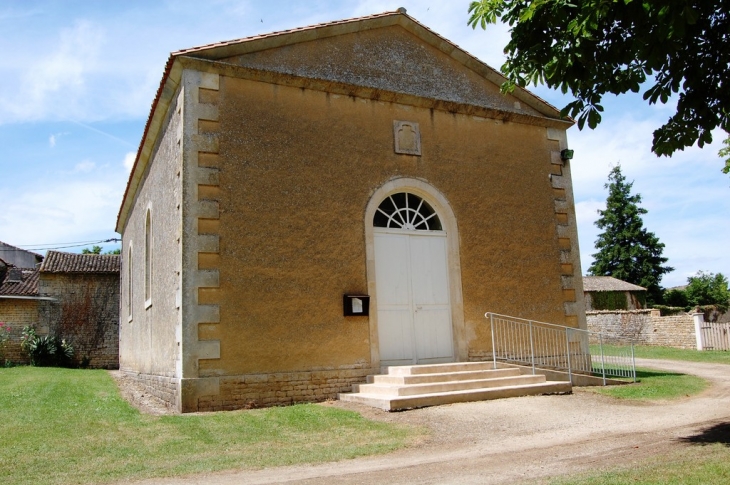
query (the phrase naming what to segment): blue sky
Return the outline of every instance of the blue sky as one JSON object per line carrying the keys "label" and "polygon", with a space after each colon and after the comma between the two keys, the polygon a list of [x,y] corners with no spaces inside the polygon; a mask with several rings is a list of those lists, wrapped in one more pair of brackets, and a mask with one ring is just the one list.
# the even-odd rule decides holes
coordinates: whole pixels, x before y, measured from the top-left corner
{"label": "blue sky", "polygon": [[[0,241],[32,248],[115,238],[115,222],[130,167],[169,52],[194,46],[318,23],[405,8],[414,18],[493,67],[500,68],[508,35],[504,25],[476,31],[466,26],[468,2],[396,1],[313,1],[303,2],[226,0],[194,1],[59,1],[4,0],[0,7]],[[567,136],[576,156],[572,163],[583,272],[589,267],[598,231],[593,224],[599,209],[605,206],[607,174],[619,162],[628,181],[634,180],[634,192],[642,194],[645,227],[656,234],[666,246],[664,254],[676,271],[664,277],[663,286],[679,285],[699,270],[730,274],[730,177],[719,172],[723,164],[717,155],[723,135],[716,132],[715,142],[701,150],[693,147],[670,158],[656,158],[650,151],[651,133],[673,113],[673,105],[647,106],[638,94],[606,99],[603,123],[595,131],[572,128]],[[533,91],[559,108],[571,100],[539,86]]]}

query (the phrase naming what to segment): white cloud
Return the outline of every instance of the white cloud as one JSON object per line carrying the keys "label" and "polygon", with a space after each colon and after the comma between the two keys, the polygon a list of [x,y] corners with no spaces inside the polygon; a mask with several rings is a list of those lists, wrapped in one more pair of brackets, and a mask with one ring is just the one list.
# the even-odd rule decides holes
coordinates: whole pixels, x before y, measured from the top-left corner
{"label": "white cloud", "polygon": [[87,21],[79,21],[71,28],[64,29],[60,32],[56,47],[49,53],[23,64],[15,80],[10,73],[4,83],[14,83],[17,91],[13,96],[7,95],[0,101],[5,121],[33,121],[43,119],[59,119],[83,116],[85,106],[89,105],[87,79],[98,67],[100,51],[104,40],[104,35],[101,28]]}
{"label": "white cloud", "polygon": [[42,180],[33,185],[10,194],[0,194],[0,204],[4,209],[0,214],[0,240],[19,245],[81,241],[114,237],[114,226],[126,179],[121,173],[105,173],[89,180],[69,179],[59,181],[55,180]]}
{"label": "white cloud", "polygon": [[77,163],[74,168],[74,172],[88,173],[89,172],[93,171],[96,166],[96,164],[92,161],[88,160],[84,160],[84,161]]}
{"label": "white cloud", "polygon": [[49,138],[49,144],[51,148],[55,147],[56,143],[56,137],[55,135],[51,135]]}
{"label": "white cloud", "polygon": [[128,173],[131,172],[132,169],[135,162],[136,156],[136,152],[128,152],[125,156],[123,162],[123,164]]}

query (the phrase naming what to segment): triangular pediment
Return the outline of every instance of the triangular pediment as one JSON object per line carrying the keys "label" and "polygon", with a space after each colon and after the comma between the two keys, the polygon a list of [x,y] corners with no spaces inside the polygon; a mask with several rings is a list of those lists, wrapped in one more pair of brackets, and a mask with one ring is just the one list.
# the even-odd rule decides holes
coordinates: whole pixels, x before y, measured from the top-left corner
{"label": "triangular pediment", "polygon": [[527,91],[518,88],[513,94],[505,95],[500,92],[500,85],[504,79],[498,72],[426,28],[403,12],[391,12],[359,19],[338,22],[190,49],[176,54],[307,79],[313,79],[459,104],[537,117],[559,118],[559,111]]}

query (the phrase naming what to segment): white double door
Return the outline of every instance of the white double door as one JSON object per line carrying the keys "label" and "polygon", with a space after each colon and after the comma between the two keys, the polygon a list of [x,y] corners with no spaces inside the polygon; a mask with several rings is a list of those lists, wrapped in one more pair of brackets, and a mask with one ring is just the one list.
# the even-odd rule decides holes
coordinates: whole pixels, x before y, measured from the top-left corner
{"label": "white double door", "polygon": [[375,265],[376,277],[378,332],[381,364],[389,365],[447,362],[453,361],[453,340],[448,275],[447,242],[445,231],[413,231],[376,228],[374,232]]}

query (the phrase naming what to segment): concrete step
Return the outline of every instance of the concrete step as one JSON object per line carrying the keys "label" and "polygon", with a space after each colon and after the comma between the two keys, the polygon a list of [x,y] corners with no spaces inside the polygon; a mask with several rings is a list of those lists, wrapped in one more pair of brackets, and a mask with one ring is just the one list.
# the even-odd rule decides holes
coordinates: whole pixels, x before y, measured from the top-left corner
{"label": "concrete step", "polygon": [[372,384],[399,385],[419,384],[437,382],[459,381],[464,380],[486,379],[502,377],[517,376],[521,374],[521,370],[516,367],[503,368],[484,370],[475,370],[454,372],[427,374],[403,375],[382,375],[368,376],[368,383]]}
{"label": "concrete step", "polygon": [[354,393],[345,393],[339,394],[339,400],[361,403],[388,411],[393,411],[446,404],[532,395],[564,393],[570,393],[572,388],[569,382],[560,382],[551,381],[540,383],[464,390],[403,396],[389,396],[376,394]]}
{"label": "concrete step", "polygon": [[421,365],[391,366],[382,367],[381,372],[384,374],[401,376],[408,375],[431,374],[439,374],[455,372],[461,372],[483,370],[491,370],[495,368],[492,362],[459,362],[457,363],[429,364]]}
{"label": "concrete step", "polygon": [[501,377],[493,377],[485,379],[457,380],[438,382],[431,382],[416,384],[390,384],[378,383],[357,385],[359,386],[353,391],[370,395],[403,396],[420,395],[461,391],[499,387],[507,387],[542,383],[547,382],[544,375],[519,375],[519,370],[516,375]]}

